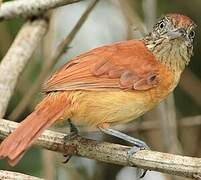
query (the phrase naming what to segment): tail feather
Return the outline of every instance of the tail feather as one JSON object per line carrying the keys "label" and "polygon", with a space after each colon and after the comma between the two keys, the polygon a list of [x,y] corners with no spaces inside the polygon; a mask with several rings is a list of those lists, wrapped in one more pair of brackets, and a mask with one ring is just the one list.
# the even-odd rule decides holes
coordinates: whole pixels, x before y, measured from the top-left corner
{"label": "tail feather", "polygon": [[49,95],[37,106],[35,111],[28,116],[19,126],[16,130],[1,143],[0,148],[0,158],[8,158],[8,163],[12,166],[16,165],[18,162],[22,157],[25,152],[34,142],[42,133],[43,131],[49,127],[56,121],[61,117],[62,117],[64,113],[69,106],[69,102],[66,94],[64,93],[56,93],[52,95]]}

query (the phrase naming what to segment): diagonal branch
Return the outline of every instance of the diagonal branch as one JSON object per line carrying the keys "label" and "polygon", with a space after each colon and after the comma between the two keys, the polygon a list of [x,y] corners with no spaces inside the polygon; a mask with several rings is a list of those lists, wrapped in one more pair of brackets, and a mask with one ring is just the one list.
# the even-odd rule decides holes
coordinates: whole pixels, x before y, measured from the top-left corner
{"label": "diagonal branch", "polygon": [[51,9],[69,4],[70,4],[81,1],[82,0],[28,0],[30,1],[25,0],[22,0],[18,1],[11,1],[3,3],[0,7],[0,21],[5,20],[7,20],[18,17],[27,17],[36,16],[41,14],[45,11]]}
{"label": "diagonal branch", "polygon": [[0,179],[9,180],[7,179],[12,180],[16,179],[25,180],[43,180],[43,179],[27,175],[20,173],[8,171],[2,170],[0,170]]}
{"label": "diagonal branch", "polygon": [[[46,130],[39,138],[36,143],[36,145],[49,150],[58,152],[63,153],[68,153],[70,154],[98,160],[103,162],[122,165],[125,166],[136,166],[145,169],[153,170],[170,174],[175,175],[192,178],[199,179],[201,176],[201,158],[196,158],[184,156],[170,154],[147,150],[143,150],[138,152],[132,156],[128,164],[127,153],[130,147],[117,144],[108,143],[104,142],[100,142],[80,137],[78,137],[64,145],[63,141],[65,134],[48,130]],[[18,123],[0,119],[0,139],[2,140],[10,134],[18,125]]]}
{"label": "diagonal branch", "polygon": [[42,39],[46,32],[48,27],[47,22],[45,19],[37,19],[32,21],[28,21],[21,29],[12,45],[7,53],[1,62],[0,67],[0,117],[3,117],[7,108],[8,103],[12,95],[19,76],[24,68],[29,59],[32,55],[34,51],[37,47],[41,39]]}

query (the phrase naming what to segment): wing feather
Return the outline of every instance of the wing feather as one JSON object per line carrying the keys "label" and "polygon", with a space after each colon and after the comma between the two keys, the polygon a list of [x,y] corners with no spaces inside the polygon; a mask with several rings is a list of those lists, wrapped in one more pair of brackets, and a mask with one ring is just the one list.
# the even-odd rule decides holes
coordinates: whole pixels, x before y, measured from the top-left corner
{"label": "wing feather", "polygon": [[155,59],[153,55],[146,47],[143,41],[136,40],[132,40],[114,44],[109,46],[105,46],[98,48],[92,50],[79,56],[67,63],[46,82],[43,88],[45,92],[64,90],[90,90],[115,89],[138,90],[146,90],[156,86],[158,83],[158,74],[159,62]]}

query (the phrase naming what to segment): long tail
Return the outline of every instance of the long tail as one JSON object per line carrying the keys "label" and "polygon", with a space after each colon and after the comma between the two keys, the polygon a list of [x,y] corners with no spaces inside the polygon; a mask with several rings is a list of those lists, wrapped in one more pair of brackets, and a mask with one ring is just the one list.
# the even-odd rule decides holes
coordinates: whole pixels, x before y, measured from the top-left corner
{"label": "long tail", "polygon": [[47,96],[36,108],[34,112],[29,115],[19,126],[18,128],[1,143],[0,148],[0,158],[8,158],[8,163],[12,166],[16,165],[22,157],[25,152],[34,142],[40,135],[43,131],[49,127],[56,121],[61,117],[62,117],[65,111],[65,110],[69,108],[69,101],[67,95],[67,93],[52,93]]}

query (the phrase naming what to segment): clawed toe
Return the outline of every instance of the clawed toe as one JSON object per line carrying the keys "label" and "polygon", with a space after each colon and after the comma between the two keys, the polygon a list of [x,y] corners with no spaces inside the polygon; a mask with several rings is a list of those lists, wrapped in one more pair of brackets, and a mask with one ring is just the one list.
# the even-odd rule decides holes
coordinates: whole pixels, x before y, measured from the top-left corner
{"label": "clawed toe", "polygon": [[142,174],[140,176],[140,178],[146,177],[145,176],[147,172],[147,170],[141,169],[142,170]]}
{"label": "clawed toe", "polygon": [[[133,166],[133,162],[132,164],[131,159],[133,155],[134,154],[141,150],[150,149],[145,142],[142,141],[133,137],[127,135],[123,133],[113,129],[107,128],[105,128],[99,127],[100,130],[105,133],[109,135],[114,136],[121,139],[125,140],[125,141],[130,143],[134,145],[127,153],[127,160],[129,165],[132,166]],[[142,175],[140,176],[141,178],[145,176],[147,171],[148,170],[143,170]]]}
{"label": "clawed toe", "polygon": [[[149,149],[151,149],[145,144],[142,145],[142,143],[140,147],[134,146],[127,152],[127,156],[128,164],[131,166],[133,166],[133,164],[130,160],[134,154],[138,152],[139,151]],[[146,175],[147,171],[148,170],[141,169],[142,173],[140,176],[140,178],[142,178]]]}
{"label": "clawed toe", "polygon": [[130,162],[130,158],[136,153],[141,150],[151,149],[144,143],[142,144],[136,145],[131,148],[127,153],[128,157],[128,162]]}
{"label": "clawed toe", "polygon": [[130,165],[130,160],[133,155],[139,151],[140,151],[140,148],[139,148],[135,146],[133,146],[127,153],[127,158]]}
{"label": "clawed toe", "polygon": [[[65,145],[70,141],[76,138],[77,136],[78,138],[78,134],[73,132],[72,132],[68,135],[64,136],[64,142],[63,145],[65,150]],[[68,154],[63,154],[63,155],[65,159],[62,163],[66,164],[71,158],[73,156]]]}
{"label": "clawed toe", "polygon": [[71,159],[72,155],[68,155],[64,154],[63,156],[65,159],[62,163],[64,164],[69,163],[67,162]]}
{"label": "clawed toe", "polygon": [[74,139],[78,136],[78,134],[74,132],[71,132],[71,133],[65,136],[64,137],[64,145],[68,143],[70,141]]}
{"label": "clawed toe", "polygon": [[[69,134],[65,136],[64,137],[63,139],[64,141],[63,145],[64,147],[65,150],[65,145],[70,141],[78,137],[78,129],[74,126],[70,120],[68,120],[70,127],[70,134]],[[62,163],[66,163],[71,159],[72,155],[67,154],[63,154],[63,155],[65,159]]]}

